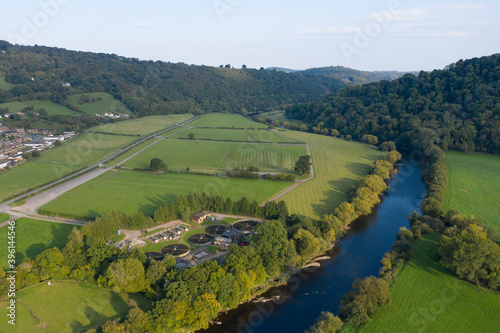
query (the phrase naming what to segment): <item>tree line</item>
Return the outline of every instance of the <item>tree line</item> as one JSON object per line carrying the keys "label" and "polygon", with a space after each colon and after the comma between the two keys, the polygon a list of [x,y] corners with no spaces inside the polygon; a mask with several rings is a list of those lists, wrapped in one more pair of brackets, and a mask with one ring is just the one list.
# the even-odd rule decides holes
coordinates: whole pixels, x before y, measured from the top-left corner
{"label": "tree line", "polygon": [[427,146],[435,144],[445,150],[451,149],[470,152],[474,151],[494,153],[500,153],[500,139],[498,132],[500,121],[500,55],[496,54],[490,56],[459,61],[442,70],[435,70],[431,72],[422,72],[417,76],[408,74],[391,82],[383,81],[352,87],[347,87],[320,100],[310,103],[291,106],[286,111],[287,118],[305,121],[315,127],[322,123],[326,129],[341,129],[344,136],[349,135],[360,140],[365,134],[375,135],[382,141],[395,141],[399,148],[412,149],[422,145]]}

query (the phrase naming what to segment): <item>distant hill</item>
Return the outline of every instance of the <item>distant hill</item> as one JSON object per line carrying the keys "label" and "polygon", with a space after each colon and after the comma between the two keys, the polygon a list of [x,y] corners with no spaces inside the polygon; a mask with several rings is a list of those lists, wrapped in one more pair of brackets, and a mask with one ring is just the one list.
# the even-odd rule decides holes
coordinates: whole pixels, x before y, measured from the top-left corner
{"label": "distant hill", "polygon": [[406,74],[410,73],[418,76],[418,72],[381,71],[362,71],[340,66],[331,66],[329,67],[322,67],[303,70],[296,70],[279,67],[271,67],[266,70],[273,70],[309,76],[322,76],[341,80],[346,85],[359,85],[384,80],[391,81],[401,77]]}
{"label": "distant hill", "polygon": [[261,69],[238,69],[191,65],[158,61],[146,61],[109,54],[71,51],[55,47],[13,45],[0,40],[0,72],[5,73],[5,82],[14,86],[3,85],[8,89],[0,90],[0,103],[21,100],[49,100],[63,105],[67,104],[67,97],[72,94],[103,92],[109,93],[122,102],[136,115],[141,116],[156,114],[181,113],[191,112],[195,114],[218,111],[242,113],[279,109],[296,103],[312,101],[345,86],[343,82],[335,78],[319,76],[307,76]]}
{"label": "distant hill", "polygon": [[288,108],[285,115],[289,118],[300,120],[317,126],[321,121],[325,127],[338,129],[343,134],[359,138],[364,134],[372,134],[378,136],[380,141],[393,140],[401,147],[418,149],[434,143],[445,149],[500,153],[500,53],[490,56],[459,61],[443,69],[430,72],[422,72],[417,76],[408,74],[391,82],[382,81],[346,88],[312,103],[302,104]]}

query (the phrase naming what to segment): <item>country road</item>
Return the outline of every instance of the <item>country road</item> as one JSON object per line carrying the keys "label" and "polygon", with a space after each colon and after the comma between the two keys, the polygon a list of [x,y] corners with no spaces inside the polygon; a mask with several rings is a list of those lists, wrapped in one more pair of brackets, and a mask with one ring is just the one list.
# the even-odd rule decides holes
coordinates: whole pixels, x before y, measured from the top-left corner
{"label": "country road", "polygon": [[[6,213],[15,218],[28,217],[41,219],[42,217],[38,215],[37,209],[42,206],[74,188],[87,182],[111,170],[115,166],[104,167],[100,167],[118,156],[147,141],[161,134],[183,126],[199,118],[199,115],[177,125],[150,135],[142,139],[93,165],[78,172],[62,178],[40,188],[29,192],[3,203],[0,206],[0,212]],[[159,139],[117,164],[117,166],[127,161],[159,141],[170,136],[166,136]],[[54,221],[81,224],[85,222],[72,219],[58,218],[53,218]],[[25,199],[25,204],[13,208],[8,205],[12,203],[21,201]]]}

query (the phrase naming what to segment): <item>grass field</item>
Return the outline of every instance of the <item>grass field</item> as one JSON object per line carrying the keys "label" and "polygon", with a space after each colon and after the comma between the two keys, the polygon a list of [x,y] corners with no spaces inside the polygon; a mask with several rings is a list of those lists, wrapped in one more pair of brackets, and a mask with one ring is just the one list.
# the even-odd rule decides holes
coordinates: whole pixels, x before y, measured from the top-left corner
{"label": "grass field", "polygon": [[437,262],[434,254],[437,243],[438,235],[434,234],[426,236],[417,242],[415,256],[410,262],[406,263],[391,287],[391,291],[393,299],[392,304],[376,313],[371,321],[357,329],[347,328],[341,332],[498,332],[500,320],[500,294],[479,288],[475,285],[459,279],[440,266]]}
{"label": "grass field", "polygon": [[236,141],[267,142],[288,142],[274,132],[265,130],[244,130],[222,129],[217,129],[195,128],[183,132],[171,137],[174,138],[189,138],[189,134],[191,133],[195,135],[194,139],[198,139],[221,140],[225,141],[229,140]]}
{"label": "grass field", "polygon": [[97,131],[106,133],[121,134],[132,134],[144,136],[161,130],[185,121],[190,119],[194,116],[190,114],[174,114],[176,115],[156,116],[152,116],[118,122],[111,124],[100,125],[91,129],[90,131]]}
{"label": "grass field", "polygon": [[10,90],[14,85],[11,84],[6,82],[5,80],[5,76],[0,76],[0,90]]}
{"label": "grass field", "polygon": [[237,114],[221,113],[211,113],[204,116],[192,122],[190,125],[191,126],[195,125],[199,127],[208,127],[245,128],[247,129],[252,128],[268,128],[268,125],[255,122]]}
{"label": "grass field", "polygon": [[306,154],[305,146],[299,146],[270,144],[218,142],[166,139],[151,147],[125,163],[124,166],[134,168],[147,169],[152,158],[157,157],[161,159],[167,164],[169,169],[176,170],[184,170],[189,166],[192,171],[207,172],[214,172],[223,173],[234,166],[245,167],[253,165],[261,169],[261,171],[278,172],[293,172],[294,165],[300,156]]}
{"label": "grass field", "polygon": [[0,314],[3,318],[0,322],[0,332],[44,332],[38,325],[23,305],[27,306],[46,326],[48,332],[83,332],[110,319],[123,316],[127,313],[129,300],[133,298],[144,311],[149,310],[151,304],[138,296],[124,293],[116,293],[110,290],[87,284],[71,281],[55,281],[49,286],[45,284],[40,284],[16,293],[16,298],[21,299],[22,303],[17,302],[17,310],[16,327],[13,331],[12,326],[7,324],[6,316],[7,310],[5,301],[0,302]]}
{"label": "grass field", "polygon": [[77,112],[72,110],[67,107],[48,101],[30,100],[32,101],[14,102],[4,103],[0,104],[0,108],[8,108],[10,112],[18,112],[22,111],[25,107],[33,107],[35,111],[43,107],[47,112],[47,114],[52,115],[67,115],[78,114]]}
{"label": "grass field", "polygon": [[4,213],[0,213],[0,223],[2,223],[8,220],[9,220],[10,217],[9,214]]}
{"label": "grass field", "polygon": [[[24,218],[17,220],[15,225],[16,239],[16,264],[20,263],[25,256],[34,259],[39,254],[48,248],[57,247],[61,250],[65,246],[69,235],[74,226],[72,225],[46,221]],[[0,247],[0,267],[7,268],[7,246]],[[0,228],[0,236],[2,240],[6,240],[9,229],[5,226]]]}
{"label": "grass field", "polygon": [[303,124],[309,127],[311,125],[310,124],[299,120],[289,119],[285,117],[284,111],[272,111],[270,112],[262,113],[261,116],[265,118],[268,118],[274,120],[278,120],[281,122],[287,122],[291,124],[303,125]]}
{"label": "grass field", "polygon": [[[70,140],[59,147],[55,147],[42,152],[40,158],[31,160],[4,172],[0,172],[0,202],[14,195],[19,194],[24,191],[58,179],[70,173],[91,165],[121,149],[140,138],[133,136],[124,136],[87,132]],[[113,126],[113,131],[125,133],[133,131],[137,124],[135,132],[143,134],[160,130],[185,119],[189,119],[192,115],[170,115],[168,116],[156,116],[120,122],[103,126]],[[153,129],[147,130],[148,126],[152,126]]]}
{"label": "grass field", "polygon": [[347,193],[352,186],[357,186],[361,178],[365,176],[371,169],[371,163],[378,158],[383,157],[384,153],[373,147],[359,143],[341,140],[330,137],[301,132],[290,132],[279,132],[283,137],[309,143],[314,164],[315,178],[300,185],[295,189],[281,198],[287,202],[290,212],[310,217],[316,219],[325,214],[330,213],[343,201],[349,199]]}
{"label": "grass field", "polygon": [[472,215],[483,220],[486,225],[493,227],[500,232],[500,190],[500,156],[475,153],[471,154],[450,151],[446,153],[448,169],[448,187],[444,202],[444,211],[451,209],[457,209],[461,214]]}
{"label": "grass field", "polygon": [[131,215],[139,210],[150,217],[158,207],[166,202],[174,202],[177,195],[186,194],[190,192],[203,191],[210,193],[218,192],[225,197],[229,197],[233,199],[239,199],[244,196],[253,201],[263,202],[290,185],[290,182],[259,181],[244,179],[233,179],[217,177],[182,174],[155,174],[144,172],[122,170],[118,171],[111,171],[66,193],[43,207],[51,211],[69,213],[94,217],[108,212],[113,209]]}
{"label": "grass field", "polygon": [[34,159],[26,162],[9,170],[0,173],[0,201],[29,189],[55,180],[75,171],[93,164],[117,151],[137,139],[136,137],[110,135],[106,135],[95,133],[86,133],[68,141],[61,146],[52,148],[42,152],[40,158]]}
{"label": "grass field", "polygon": [[[125,104],[115,99],[112,95],[108,93],[99,92],[97,93],[79,94],[67,96],[69,97],[67,99],[70,104],[79,108],[89,114],[93,115],[98,114],[103,114],[109,112],[117,114],[130,113],[130,111]],[[83,95],[88,95],[92,98],[100,97],[102,100],[89,103],[79,104],[80,98]]]}

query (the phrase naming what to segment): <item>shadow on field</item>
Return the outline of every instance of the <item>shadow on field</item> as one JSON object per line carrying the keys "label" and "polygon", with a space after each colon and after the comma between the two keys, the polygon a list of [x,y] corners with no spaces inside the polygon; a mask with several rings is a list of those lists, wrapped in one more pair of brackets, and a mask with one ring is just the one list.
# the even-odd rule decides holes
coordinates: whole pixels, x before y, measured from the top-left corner
{"label": "shadow on field", "polygon": [[166,194],[162,195],[158,195],[154,197],[150,196],[146,197],[146,199],[148,203],[139,205],[139,211],[140,211],[146,216],[153,216],[156,210],[157,209],[167,203],[174,202],[175,202],[176,196],[175,194]]}
{"label": "shadow on field", "polygon": [[356,180],[351,178],[344,178],[346,177],[336,180],[329,181],[328,184],[330,189],[325,192],[324,193],[325,198],[322,199],[319,204],[312,204],[312,206],[314,213],[321,217],[326,214],[331,214],[334,210],[340,203],[348,198],[347,192],[351,186],[356,184]]}

